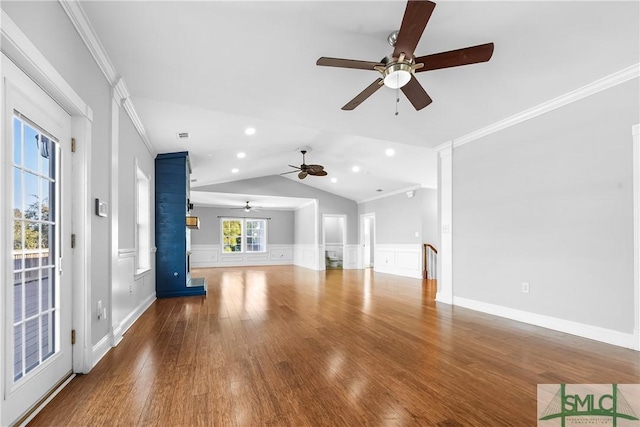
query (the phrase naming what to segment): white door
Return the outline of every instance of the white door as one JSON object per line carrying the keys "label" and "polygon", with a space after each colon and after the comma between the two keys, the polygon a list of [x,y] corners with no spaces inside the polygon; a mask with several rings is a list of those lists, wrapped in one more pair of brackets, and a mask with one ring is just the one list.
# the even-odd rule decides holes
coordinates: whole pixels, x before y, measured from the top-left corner
{"label": "white door", "polygon": [[71,190],[70,116],[3,55],[2,60],[2,77],[4,105],[2,117],[2,168],[3,193],[7,195],[2,205],[6,238],[3,242],[6,268],[3,282],[4,302],[4,381],[1,424],[5,425],[18,419],[44,397],[47,393],[70,375],[72,370],[71,330],[71,288],[72,258],[70,245],[71,227]]}
{"label": "white door", "polygon": [[363,256],[363,267],[368,268],[373,267],[374,263],[373,252],[374,254],[374,215],[362,216]]}

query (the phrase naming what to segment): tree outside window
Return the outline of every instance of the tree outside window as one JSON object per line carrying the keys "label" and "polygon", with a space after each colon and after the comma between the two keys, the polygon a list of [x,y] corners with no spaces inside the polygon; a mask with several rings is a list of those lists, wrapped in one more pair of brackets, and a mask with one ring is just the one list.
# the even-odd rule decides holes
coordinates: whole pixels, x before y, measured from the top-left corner
{"label": "tree outside window", "polygon": [[222,220],[222,238],[223,252],[227,253],[234,252],[266,252],[266,220],[262,219],[250,219],[228,218]]}

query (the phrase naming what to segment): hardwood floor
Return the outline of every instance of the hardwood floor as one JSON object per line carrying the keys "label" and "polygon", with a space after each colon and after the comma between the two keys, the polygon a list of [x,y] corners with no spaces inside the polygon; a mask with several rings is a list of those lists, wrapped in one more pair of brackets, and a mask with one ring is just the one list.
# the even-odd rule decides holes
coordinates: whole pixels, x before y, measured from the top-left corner
{"label": "hardwood floor", "polygon": [[208,296],[158,300],[128,331],[120,345],[110,351],[90,374],[77,377],[32,421],[31,426],[147,426],[403,426],[536,426],[536,384],[541,383],[640,383],[640,356],[637,352],[434,302],[434,283],[360,270],[335,270],[320,272],[290,266],[272,267],[199,269],[192,272],[194,277],[207,277]]}

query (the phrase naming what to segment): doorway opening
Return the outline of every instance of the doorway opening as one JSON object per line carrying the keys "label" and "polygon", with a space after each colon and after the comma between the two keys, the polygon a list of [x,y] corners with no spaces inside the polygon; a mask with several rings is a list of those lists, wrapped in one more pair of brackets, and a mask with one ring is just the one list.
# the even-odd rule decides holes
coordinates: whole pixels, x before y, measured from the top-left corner
{"label": "doorway opening", "polygon": [[346,215],[323,215],[323,235],[324,249],[325,269],[342,269],[344,264],[344,258],[346,234]]}
{"label": "doorway opening", "polygon": [[363,268],[373,268],[375,265],[375,213],[361,215],[360,221],[361,225],[361,233],[362,239],[361,243],[362,247],[362,264]]}

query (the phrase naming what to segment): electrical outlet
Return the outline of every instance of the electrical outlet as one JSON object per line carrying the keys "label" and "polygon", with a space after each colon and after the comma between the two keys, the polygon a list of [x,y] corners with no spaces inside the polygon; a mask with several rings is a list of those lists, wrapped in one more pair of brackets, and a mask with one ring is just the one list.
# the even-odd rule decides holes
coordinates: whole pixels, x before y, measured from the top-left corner
{"label": "electrical outlet", "polygon": [[522,285],[522,292],[525,293],[529,293],[530,286],[529,282],[523,282]]}
{"label": "electrical outlet", "polygon": [[102,302],[103,301],[99,300],[97,302],[97,316],[98,320],[102,319]]}

